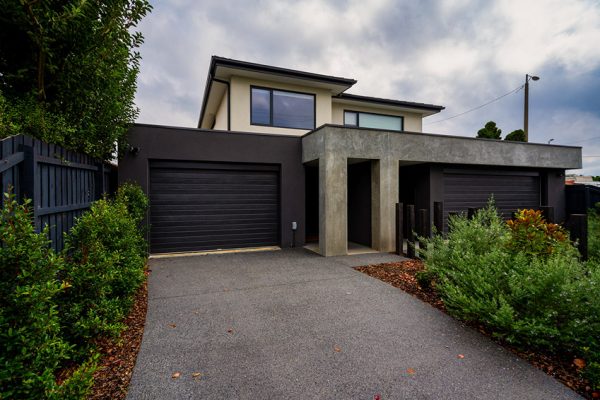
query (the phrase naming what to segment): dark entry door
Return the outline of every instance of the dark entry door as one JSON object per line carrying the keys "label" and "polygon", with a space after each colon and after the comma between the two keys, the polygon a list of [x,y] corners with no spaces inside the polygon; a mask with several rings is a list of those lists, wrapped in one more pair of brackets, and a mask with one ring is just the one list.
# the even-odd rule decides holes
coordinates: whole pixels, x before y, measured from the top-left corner
{"label": "dark entry door", "polygon": [[279,245],[280,214],[279,209],[279,168],[275,166],[217,163],[150,161],[150,236],[151,252],[158,253],[222,249]]}

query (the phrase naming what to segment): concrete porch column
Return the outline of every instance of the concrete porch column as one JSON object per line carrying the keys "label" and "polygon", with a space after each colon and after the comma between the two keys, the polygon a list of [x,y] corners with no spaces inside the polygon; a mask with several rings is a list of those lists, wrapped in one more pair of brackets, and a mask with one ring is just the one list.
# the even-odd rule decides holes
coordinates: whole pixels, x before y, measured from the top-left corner
{"label": "concrete porch column", "polygon": [[334,256],[347,254],[347,158],[334,152],[326,152],[319,161],[319,250],[321,255],[326,256]]}
{"label": "concrete porch column", "polygon": [[399,197],[399,165],[397,160],[388,157],[383,159],[372,161],[371,185],[372,199],[372,247],[376,250],[383,252],[390,252],[395,251],[395,205],[398,201]]}

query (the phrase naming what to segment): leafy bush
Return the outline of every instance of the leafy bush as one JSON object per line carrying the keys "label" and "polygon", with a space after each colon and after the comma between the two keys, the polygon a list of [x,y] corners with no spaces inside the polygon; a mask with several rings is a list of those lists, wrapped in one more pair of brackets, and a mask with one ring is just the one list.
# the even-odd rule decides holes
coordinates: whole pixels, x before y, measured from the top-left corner
{"label": "leafy bush", "polygon": [[555,248],[559,246],[565,250],[573,248],[568,242],[569,236],[565,229],[557,224],[547,222],[544,218],[541,211],[524,209],[518,211],[514,219],[506,222],[511,231],[511,237],[507,245],[514,251],[520,251],[535,256],[547,255],[553,252]]}
{"label": "leafy bush", "polygon": [[[142,235],[145,236],[148,231],[143,222],[145,218],[149,206],[149,202],[148,198],[143,191],[140,186],[134,183],[124,183],[118,188],[115,201],[125,205],[130,215],[135,222]],[[140,254],[145,257],[148,252],[148,246],[146,240],[139,241]]]}
{"label": "leafy bush", "polygon": [[23,134],[27,134],[52,143],[65,143],[64,137],[74,134],[74,129],[66,122],[64,118],[49,111],[47,107],[43,104],[38,103],[33,96],[26,97],[10,101],[5,98],[0,89],[0,137],[2,138],[14,135]]}
{"label": "leafy bush", "polygon": [[61,337],[61,322],[55,298],[63,293],[67,285],[57,279],[57,274],[65,268],[63,259],[52,251],[48,245],[47,231],[37,234],[31,222],[31,215],[28,202],[20,206],[11,195],[6,195],[4,206],[0,214],[0,327],[0,399],[81,398],[89,388],[95,366],[93,362],[84,365],[69,379],[61,384],[56,383],[55,373],[69,357],[73,347]]}
{"label": "leafy bush", "polygon": [[501,134],[502,130],[496,126],[496,122],[490,121],[485,124],[484,128],[480,129],[477,133],[477,138],[500,139],[501,139]]}
{"label": "leafy bush", "polygon": [[89,211],[79,218],[65,240],[65,252],[68,264],[64,278],[71,285],[62,297],[62,303],[65,313],[66,331],[70,339],[79,344],[85,344],[99,336],[115,336],[123,329],[121,321],[130,308],[133,295],[144,280],[145,257],[142,251],[144,240],[137,226],[137,222],[130,214],[124,201],[112,201],[104,199],[94,203]]}
{"label": "leafy bush", "polygon": [[[574,355],[580,357],[585,356],[588,363],[588,373],[593,385],[599,386],[598,373],[594,378],[594,363],[600,363],[600,281],[600,267],[594,263],[582,263],[574,246],[562,238],[562,230],[550,227],[533,212],[521,213],[521,221],[505,224],[492,204],[478,212],[472,220],[459,216],[449,218],[450,229],[446,240],[439,235],[431,239],[424,254],[426,266],[436,277],[436,288],[440,293],[449,312],[460,319],[482,323],[492,330],[495,336],[518,346]],[[533,244],[526,243],[530,234]]]}
{"label": "leafy bush", "polygon": [[507,134],[504,140],[511,141],[525,142],[526,140],[525,133],[522,129],[518,129]]}
{"label": "leafy bush", "polygon": [[433,282],[435,278],[435,274],[432,271],[428,270],[421,270],[423,271],[418,271],[415,275],[418,284],[422,289],[427,290],[431,289],[433,285]]}
{"label": "leafy bush", "polygon": [[[144,40],[142,34],[135,30],[140,21],[152,8],[147,0],[90,0],[36,1],[28,2],[9,0],[1,2],[2,20],[0,27],[0,88],[6,98],[18,105],[20,101],[33,102],[33,109],[44,110],[45,117],[35,113],[30,116],[19,111],[17,120],[28,119],[35,125],[43,125],[49,115],[53,115],[67,122],[68,127],[74,128],[71,132],[54,131],[57,140],[52,142],[101,158],[112,158],[117,148],[122,152],[125,148],[126,133],[138,114],[134,101],[140,58],[138,50]],[[42,133],[32,130],[31,134],[37,137]]]}
{"label": "leafy bush", "polygon": [[146,217],[146,212],[148,208],[149,204],[148,198],[139,185],[132,183],[123,183],[118,189],[116,197],[116,201],[120,202],[126,205],[128,211],[135,221],[140,222]]}

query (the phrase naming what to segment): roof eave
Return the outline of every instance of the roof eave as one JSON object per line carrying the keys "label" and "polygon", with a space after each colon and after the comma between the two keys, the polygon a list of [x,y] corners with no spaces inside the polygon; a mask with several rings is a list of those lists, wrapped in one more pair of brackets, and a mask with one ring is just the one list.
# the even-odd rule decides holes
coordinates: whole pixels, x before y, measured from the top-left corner
{"label": "roof eave", "polygon": [[351,101],[362,102],[384,105],[400,107],[426,111],[433,112],[431,115],[440,112],[446,108],[443,106],[431,104],[404,101],[380,98],[358,95],[343,93],[332,97],[338,99]]}

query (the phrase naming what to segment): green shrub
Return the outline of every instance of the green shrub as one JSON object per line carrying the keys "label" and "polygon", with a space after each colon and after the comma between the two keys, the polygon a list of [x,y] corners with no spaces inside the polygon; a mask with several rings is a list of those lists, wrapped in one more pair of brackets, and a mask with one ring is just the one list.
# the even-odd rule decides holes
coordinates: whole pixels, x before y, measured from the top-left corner
{"label": "green shrub", "polygon": [[[436,275],[436,286],[449,312],[460,319],[482,323],[492,330],[495,336],[520,347],[537,349],[586,358],[590,378],[595,386],[600,384],[593,374],[595,363],[600,362],[600,282],[600,269],[596,263],[582,263],[574,246],[567,241],[559,240],[552,236],[561,230],[551,230],[545,233],[548,237],[538,237],[539,232],[530,230],[544,225],[537,219],[508,224],[503,222],[492,204],[479,211],[472,220],[462,217],[454,217],[449,220],[450,228],[446,241],[440,235],[431,239],[424,254],[426,269]],[[531,233],[534,244],[528,244],[526,239]]]}
{"label": "green shrub", "polygon": [[64,260],[48,247],[47,231],[37,234],[34,230],[29,209],[29,202],[19,206],[12,195],[6,195],[3,209],[0,215],[0,399],[82,398],[89,388],[95,366],[93,362],[87,364],[80,368],[71,378],[59,385],[56,381],[55,374],[69,357],[72,347],[61,336],[61,327],[58,310],[55,300],[66,289],[66,284],[57,279],[57,275],[64,267]]}
{"label": "green shrub", "polygon": [[24,96],[23,98],[10,101],[4,97],[0,89],[0,138],[21,134],[26,134],[53,143],[58,143],[68,146],[69,142],[66,140],[75,132],[74,128],[70,126],[62,116],[51,112],[45,104],[38,103],[34,96]]}
{"label": "green shrub", "polygon": [[[118,189],[114,200],[118,203],[121,203],[125,205],[130,215],[143,236],[147,234],[148,230],[144,222],[149,205],[149,200],[139,185],[134,183],[123,183]],[[148,246],[146,240],[141,240],[138,247],[141,255],[146,257],[148,253]]]}
{"label": "green shrub", "polygon": [[126,182],[117,189],[116,201],[125,204],[129,213],[133,217],[136,222],[141,223],[146,216],[146,214],[149,204],[148,198],[138,184]]}
{"label": "green shrub", "polygon": [[526,142],[525,132],[521,129],[518,129],[507,134],[504,140],[511,141]]}
{"label": "green shrub", "polygon": [[507,224],[511,231],[510,239],[508,245],[513,252],[522,252],[534,256],[544,256],[552,253],[556,247],[561,247],[564,251],[572,248],[569,242],[569,236],[566,230],[557,224],[547,222],[544,218],[541,211],[524,209],[518,211],[514,219],[507,221]]}
{"label": "green shrub", "polygon": [[84,347],[98,336],[117,336],[121,331],[123,326],[121,321],[130,308],[133,295],[144,280],[145,257],[140,250],[144,241],[136,223],[129,213],[123,201],[99,200],[93,204],[90,210],[77,220],[76,224],[65,239],[68,265],[64,279],[71,285],[61,298],[65,313],[66,331],[70,339]]}
{"label": "green shrub", "polygon": [[422,289],[427,290],[431,289],[433,286],[433,282],[435,278],[435,274],[431,271],[426,269],[425,270],[419,271],[415,274],[415,278],[416,278],[418,284]]}

